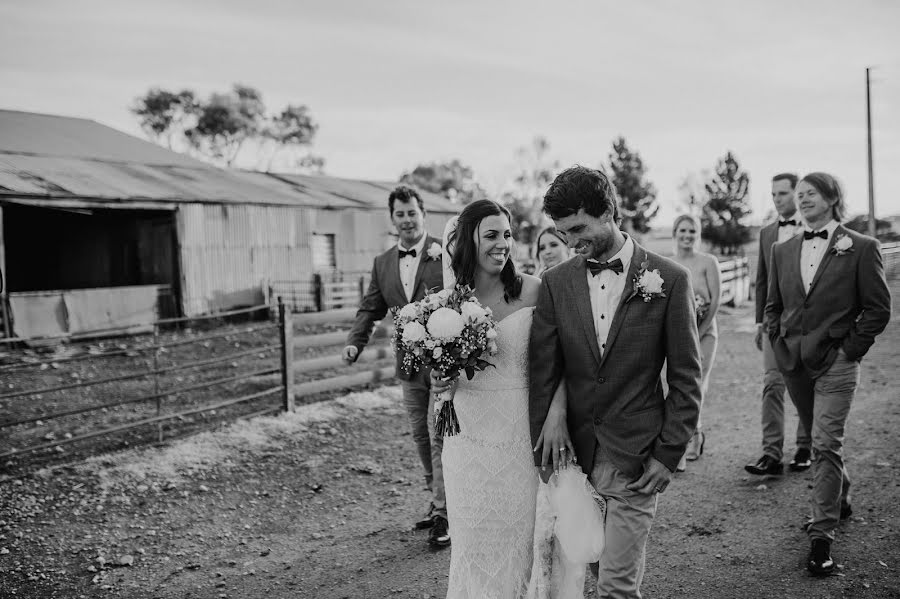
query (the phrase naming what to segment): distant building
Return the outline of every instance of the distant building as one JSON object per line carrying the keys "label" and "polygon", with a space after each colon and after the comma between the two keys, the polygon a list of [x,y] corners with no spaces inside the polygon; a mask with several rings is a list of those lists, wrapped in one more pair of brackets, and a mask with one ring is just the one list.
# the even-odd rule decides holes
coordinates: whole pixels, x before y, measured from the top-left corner
{"label": "distant building", "polygon": [[[311,284],[314,272],[369,270],[373,256],[391,243],[392,233],[386,198],[396,183],[224,170],[89,120],[0,109],[0,268],[4,283],[0,303],[1,335],[25,337],[60,335],[108,327],[145,324],[162,316],[202,314],[262,303],[270,281]],[[423,192],[429,231],[438,235],[457,207],[440,196]]]}

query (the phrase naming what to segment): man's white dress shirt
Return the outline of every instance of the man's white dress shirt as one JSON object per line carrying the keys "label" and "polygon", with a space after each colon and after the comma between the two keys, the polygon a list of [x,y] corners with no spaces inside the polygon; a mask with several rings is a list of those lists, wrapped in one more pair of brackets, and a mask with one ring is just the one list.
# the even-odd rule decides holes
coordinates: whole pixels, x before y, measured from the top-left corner
{"label": "man's white dress shirt", "polygon": [[606,269],[593,276],[590,270],[586,268],[586,273],[592,309],[594,324],[598,345],[602,355],[605,349],[612,319],[615,314],[627,283],[627,275],[634,251],[634,243],[630,237],[626,237],[626,241],[618,253],[609,258],[609,262],[620,259],[623,266],[623,272],[619,273]]}
{"label": "man's white dress shirt", "polygon": [[[786,225],[777,227],[777,235],[776,242],[781,243],[792,238],[802,230],[802,224],[799,223],[795,225]],[[786,220],[797,219],[797,215],[795,215]]]}
{"label": "man's white dress shirt", "polygon": [[[823,230],[827,231],[828,235],[826,239],[817,237],[809,240],[803,239],[801,250],[801,276],[805,291],[808,293],[817,270],[826,252],[830,242],[839,223],[836,221],[832,220],[816,232]],[[813,231],[807,227],[803,231]]]}
{"label": "man's white dress shirt", "polygon": [[[416,250],[416,257],[406,256],[399,259],[399,267],[400,277],[407,300],[411,302],[414,292],[415,277],[423,252],[426,239],[426,235],[423,235],[419,242],[409,250]],[[402,246],[402,242],[398,242],[398,247],[399,251],[408,251]]]}

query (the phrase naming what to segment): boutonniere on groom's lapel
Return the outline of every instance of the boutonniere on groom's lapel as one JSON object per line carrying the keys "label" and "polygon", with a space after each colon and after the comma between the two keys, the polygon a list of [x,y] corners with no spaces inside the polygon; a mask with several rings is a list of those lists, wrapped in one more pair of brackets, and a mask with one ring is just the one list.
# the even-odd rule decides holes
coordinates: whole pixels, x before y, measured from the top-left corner
{"label": "boutonniere on groom's lapel", "polygon": [[664,289],[664,281],[660,274],[658,269],[651,270],[648,256],[644,260],[640,265],[640,269],[637,273],[634,279],[634,290],[632,297],[636,295],[640,295],[644,302],[649,302],[652,298],[666,297]]}
{"label": "boutonniere on groom's lapel", "polygon": [[832,253],[837,256],[841,256],[854,251],[852,246],[854,241],[846,234],[841,234],[836,238],[831,250]]}
{"label": "boutonniere on groom's lapel", "polygon": [[427,253],[428,257],[432,260],[440,260],[442,252],[442,247],[437,242],[433,242],[427,249]]}

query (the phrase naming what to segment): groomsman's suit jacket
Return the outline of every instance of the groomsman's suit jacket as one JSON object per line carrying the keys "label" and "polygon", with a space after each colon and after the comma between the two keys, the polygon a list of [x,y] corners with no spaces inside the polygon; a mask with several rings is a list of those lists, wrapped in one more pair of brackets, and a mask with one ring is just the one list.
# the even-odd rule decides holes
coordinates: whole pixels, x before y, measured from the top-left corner
{"label": "groomsman's suit jacket", "polygon": [[768,267],[771,257],[771,250],[773,245],[777,242],[779,229],[778,220],[764,227],[760,231],[759,241],[760,239],[756,278],[755,289],[755,318],[756,323],[765,323],[765,309],[768,291]]}
{"label": "groomsman's suit jacket", "polygon": [[[826,372],[837,357],[837,349],[842,347],[848,359],[860,361],[890,320],[891,304],[890,294],[885,278],[879,241],[839,225],[829,239],[828,248],[813,278],[810,290],[806,294],[801,274],[801,249],[804,237],[800,235],[774,246],[769,268],[771,272],[765,313],[770,337],[779,367],[786,375],[805,368],[813,379]],[[835,241],[846,235],[852,242],[851,251],[839,256],[833,252]]]}
{"label": "groomsman's suit jacket", "polygon": [[[434,242],[440,246],[440,240],[427,235],[413,285],[412,300],[407,300],[400,275],[398,247],[395,245],[375,258],[372,271],[370,284],[357,312],[354,324],[348,336],[347,344],[356,346],[360,354],[368,343],[375,323],[384,318],[390,308],[400,307],[423,298],[428,291],[443,289],[443,276],[441,259],[432,259],[427,252]],[[398,349],[397,358],[396,376],[403,380],[410,380],[415,374],[406,373],[401,367],[402,356]]]}
{"label": "groomsman's suit jacket", "polygon": [[[652,456],[674,472],[697,423],[701,396],[701,374],[698,333],[689,271],[677,264],[635,244],[633,259],[622,276],[627,276],[624,292],[612,321],[602,357],[596,338],[584,256],[578,256],[544,272],[533,320],[530,342],[530,418],[532,443],[538,439],[558,382],[565,379],[568,405],[567,424],[580,467],[590,476],[598,442],[602,445],[614,466],[629,477],[638,477],[648,456]],[[649,270],[658,269],[664,281],[665,297],[655,297],[646,303],[634,290],[634,282],[643,260],[649,260]],[[667,358],[668,398],[663,395],[659,371]],[[535,464],[540,465],[541,455],[535,454]]]}

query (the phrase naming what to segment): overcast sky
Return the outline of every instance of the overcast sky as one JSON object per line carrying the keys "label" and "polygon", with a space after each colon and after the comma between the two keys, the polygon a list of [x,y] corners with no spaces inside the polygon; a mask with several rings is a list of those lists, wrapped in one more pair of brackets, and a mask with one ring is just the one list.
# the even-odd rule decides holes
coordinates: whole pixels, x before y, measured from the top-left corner
{"label": "overcast sky", "polygon": [[890,1],[816,2],[551,2],[302,0],[266,1],[0,0],[0,107],[84,117],[139,135],[141,131],[127,107],[151,86],[194,89],[203,96],[239,82],[259,88],[272,112],[288,103],[307,103],[321,127],[313,150],[326,158],[328,175],[393,180],[420,162],[458,158],[473,167],[488,189],[498,190],[515,169],[515,150],[540,134],[551,142],[551,154],[562,162],[595,165],[607,156],[612,138],[621,134],[642,154],[665,211],[654,224],[665,225],[675,212],[679,182],[686,174],[711,167],[729,149],[750,173],[753,203],[758,219],[769,209],[769,181],[774,172],[823,170],[838,176],[845,184],[851,212],[867,212],[865,112],[865,66],[874,66],[873,103],[876,197],[878,215],[900,214],[900,3]]}

